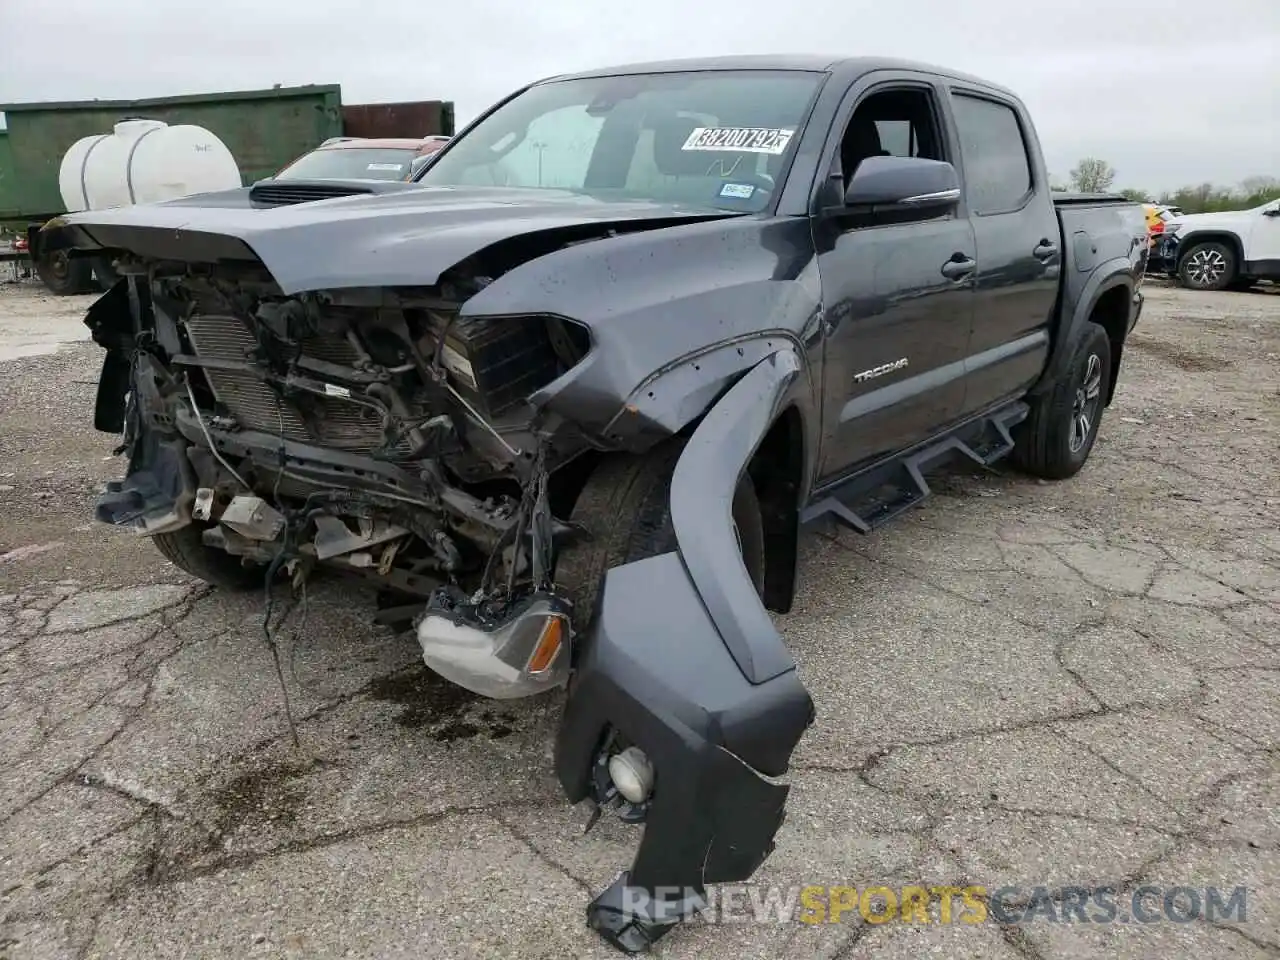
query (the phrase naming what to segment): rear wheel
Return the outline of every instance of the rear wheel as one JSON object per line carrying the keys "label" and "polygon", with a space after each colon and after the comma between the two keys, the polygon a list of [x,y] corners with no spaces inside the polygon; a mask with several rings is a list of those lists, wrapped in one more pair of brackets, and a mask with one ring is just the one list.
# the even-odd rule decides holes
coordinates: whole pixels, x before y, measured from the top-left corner
{"label": "rear wheel", "polygon": [[1095,442],[1110,380],[1111,360],[1110,342],[1105,330],[1096,323],[1086,322],[1076,336],[1071,360],[1062,378],[1047,392],[1033,399],[1031,412],[1015,433],[1015,445],[1011,460],[1029,473],[1049,479],[1064,479],[1074,475],[1083,467]]}
{"label": "rear wheel", "polygon": [[[589,535],[589,540],[563,548],[557,561],[555,580],[574,603],[575,630],[582,632],[590,628],[606,571],[612,567],[673,551],[677,546],[670,513],[670,481],[684,441],[671,440],[641,456],[614,454],[603,459],[588,478],[575,503],[571,519]],[[758,594],[764,590],[764,528],[760,505],[751,478],[744,473],[735,490],[731,509],[735,534],[746,570]]]}
{"label": "rear wheel", "polygon": [[36,263],[37,274],[46,287],[57,295],[70,295],[90,292],[93,288],[93,272],[91,264],[87,260],[68,257],[65,251],[55,251],[40,258]]}
{"label": "rear wheel", "polygon": [[240,591],[265,588],[265,570],[261,565],[245,565],[240,558],[204,544],[202,540],[203,526],[194,522],[175,530],[153,535],[152,540],[162,555],[180,569],[213,586],[230,591]]}
{"label": "rear wheel", "polygon": [[1213,241],[1193,245],[1179,257],[1178,273],[1183,285],[1197,290],[1223,290],[1236,282],[1238,273],[1237,259],[1233,250],[1225,244]]}

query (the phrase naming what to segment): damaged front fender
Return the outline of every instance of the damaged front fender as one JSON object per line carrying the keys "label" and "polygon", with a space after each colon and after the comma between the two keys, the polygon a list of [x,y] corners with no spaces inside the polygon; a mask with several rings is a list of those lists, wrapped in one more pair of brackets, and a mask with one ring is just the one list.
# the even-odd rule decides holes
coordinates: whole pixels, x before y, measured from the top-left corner
{"label": "damaged front fender", "polygon": [[752,585],[736,544],[730,515],[733,490],[802,368],[795,352],[784,348],[752,368],[708,413],[682,453],[671,484],[671,514],[679,550],[616,567],[606,574],[594,628],[583,641],[556,746],[556,772],[570,801],[597,798],[593,775],[610,743],[623,741],[643,751],[653,768],[652,795],[647,801],[644,835],[632,866],[588,907],[588,922],[612,944],[628,952],[643,951],[697,906],[706,884],[746,880],[772,851],[789,787],[770,780],[787,772],[790,756],[814,715],[812,700],[796,674],[795,664]]}

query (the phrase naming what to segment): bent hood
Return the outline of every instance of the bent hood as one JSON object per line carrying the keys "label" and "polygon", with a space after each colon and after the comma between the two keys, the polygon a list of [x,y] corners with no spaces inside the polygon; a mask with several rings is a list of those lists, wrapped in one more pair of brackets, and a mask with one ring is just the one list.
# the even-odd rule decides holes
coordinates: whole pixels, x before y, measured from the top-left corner
{"label": "bent hood", "polygon": [[605,200],[564,191],[499,188],[414,187],[406,189],[269,207],[252,206],[249,189],[64,216],[51,221],[40,236],[42,249],[122,250],[147,258],[206,262],[259,259],[286,295],[309,290],[360,287],[433,285],[447,269],[502,240],[544,232],[584,227],[635,224],[651,228],[741,215],[720,209],[636,201]]}

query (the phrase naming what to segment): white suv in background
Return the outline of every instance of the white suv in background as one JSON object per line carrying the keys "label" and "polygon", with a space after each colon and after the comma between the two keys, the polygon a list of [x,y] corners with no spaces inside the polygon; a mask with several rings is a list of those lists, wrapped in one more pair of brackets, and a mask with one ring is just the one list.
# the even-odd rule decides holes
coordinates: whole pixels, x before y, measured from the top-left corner
{"label": "white suv in background", "polygon": [[1177,242],[1176,261],[1171,266],[1182,284],[1193,289],[1214,290],[1246,288],[1263,279],[1280,281],[1280,199],[1247,210],[1178,216],[1166,222],[1163,235],[1175,237]]}

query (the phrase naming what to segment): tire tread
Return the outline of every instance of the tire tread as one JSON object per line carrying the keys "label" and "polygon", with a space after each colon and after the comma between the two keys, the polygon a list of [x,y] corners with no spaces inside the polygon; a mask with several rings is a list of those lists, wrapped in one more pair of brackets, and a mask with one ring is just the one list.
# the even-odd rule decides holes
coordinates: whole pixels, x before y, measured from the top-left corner
{"label": "tire tread", "polygon": [[1072,455],[1069,450],[1070,425],[1077,380],[1082,374],[1081,368],[1090,352],[1097,352],[1103,361],[1102,388],[1107,389],[1111,366],[1110,343],[1105,330],[1093,321],[1087,321],[1077,336],[1066,374],[1049,391],[1033,399],[1028,417],[1018,428],[1011,458],[1015,465],[1034,476],[1057,480],[1069,478],[1079,471],[1087,460],[1096,438],[1105,404],[1099,404],[1091,438],[1084,449],[1083,455]]}
{"label": "tire tread", "polygon": [[201,539],[202,527],[193,523],[176,530],[153,535],[151,539],[161,554],[177,567],[197,578],[216,587],[231,591],[242,591],[265,586],[265,572],[259,568],[243,566],[237,557],[204,544]]}

